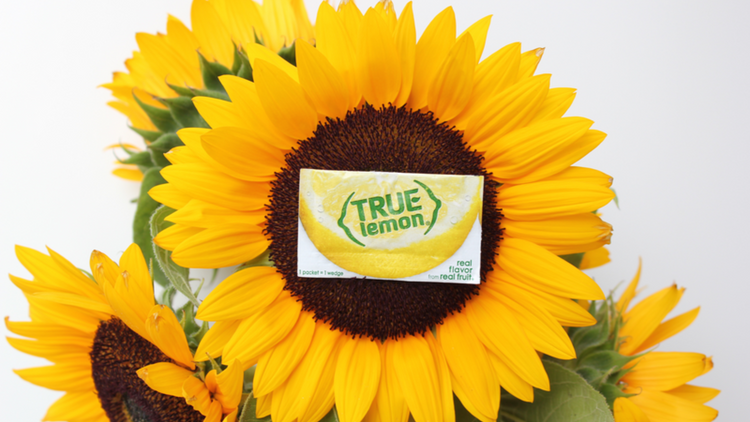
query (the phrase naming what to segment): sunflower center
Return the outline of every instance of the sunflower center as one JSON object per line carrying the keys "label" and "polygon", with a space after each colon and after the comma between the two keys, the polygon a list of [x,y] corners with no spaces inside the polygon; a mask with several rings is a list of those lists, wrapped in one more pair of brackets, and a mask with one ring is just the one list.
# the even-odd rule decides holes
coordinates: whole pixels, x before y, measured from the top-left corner
{"label": "sunflower center", "polygon": [[[482,157],[463,142],[461,133],[439,122],[430,114],[391,106],[379,109],[366,105],[351,112],[343,119],[331,120],[318,125],[313,137],[303,141],[286,156],[286,164],[272,183],[267,232],[271,240],[271,258],[285,280],[285,288],[302,302],[304,310],[313,312],[315,317],[350,335],[364,336],[376,339],[396,338],[409,334],[423,333],[454,312],[460,312],[468,300],[480,290],[477,285],[360,279],[302,278],[297,277],[297,249],[300,170],[304,168],[326,170],[367,171],[488,176],[482,165]],[[482,281],[492,266],[502,234],[499,224],[502,215],[496,207],[497,183],[485,176],[482,215],[482,245],[480,274]]]}
{"label": "sunflower center", "polygon": [[95,336],[91,353],[92,375],[102,406],[110,421],[116,422],[202,422],[204,417],[187,404],[183,398],[162,394],[150,389],[137,375],[136,371],[144,366],[160,362],[172,362],[172,360],[162,353],[157,347],[134,332],[118,318],[114,318],[101,322]]}

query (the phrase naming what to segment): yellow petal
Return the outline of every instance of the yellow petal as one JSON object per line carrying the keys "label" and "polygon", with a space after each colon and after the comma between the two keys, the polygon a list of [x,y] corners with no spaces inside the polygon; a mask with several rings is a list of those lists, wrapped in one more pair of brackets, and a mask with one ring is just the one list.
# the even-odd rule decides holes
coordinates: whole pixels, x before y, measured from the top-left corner
{"label": "yellow petal", "polygon": [[216,358],[222,355],[225,344],[229,341],[236,331],[239,326],[241,321],[237,320],[228,320],[224,321],[219,321],[214,324],[204,336],[195,353],[195,362],[206,361],[210,358]]}
{"label": "yellow petal", "polygon": [[239,107],[231,102],[214,98],[197,96],[192,99],[193,103],[200,114],[204,118],[211,128],[215,128],[227,126],[234,127],[243,127],[247,125],[240,114]]}
{"label": "yellow petal", "polygon": [[407,422],[409,415],[409,410],[406,403],[403,392],[397,380],[393,360],[394,349],[396,340],[388,339],[385,342],[379,345],[381,360],[381,374],[377,393],[370,409],[363,420],[365,422],[380,422],[384,421],[403,422]]}
{"label": "yellow petal", "polygon": [[83,296],[70,293],[56,292],[38,292],[34,294],[35,298],[60,304],[80,308],[84,311],[92,315],[98,315],[99,318],[104,319],[108,319],[113,313],[112,308],[105,303],[104,300],[95,300],[87,298]]}
{"label": "yellow petal", "polygon": [[619,351],[622,355],[632,355],[639,347],[654,331],[658,327],[662,320],[678,303],[681,295],[681,290],[674,285],[654,294],[639,303],[623,317],[624,324],[620,330],[619,335],[624,339]]}
{"label": "yellow petal", "polygon": [[235,110],[241,120],[234,126],[241,127],[253,133],[253,139],[261,140],[276,148],[283,150],[287,150],[297,145],[297,139],[292,138],[284,134],[271,122],[266,113],[257,92],[256,85],[252,82],[242,78],[231,75],[223,75],[219,79],[226,90],[232,101],[236,106]]}
{"label": "yellow petal", "polygon": [[[593,122],[583,118],[571,117],[543,122],[516,131],[504,137],[495,144],[491,145],[485,155],[487,159],[486,167],[493,172],[493,177],[502,182],[516,184],[534,182],[561,172],[577,161],[601,143],[606,135],[600,131],[586,130]],[[499,143],[503,147],[497,147]]]}
{"label": "yellow petal", "polygon": [[464,313],[456,313],[445,319],[442,324],[437,326],[437,336],[440,343],[450,369],[453,390],[461,401],[474,416],[485,422],[494,422],[497,418],[500,401],[500,394],[499,381],[495,372],[487,370],[492,364],[485,348],[474,333],[469,322]]}
{"label": "yellow petal", "polygon": [[317,321],[312,342],[305,355],[295,371],[293,371],[286,383],[273,391],[272,414],[274,421],[283,422],[291,421],[298,419],[306,422],[310,420],[316,421],[326,414],[321,413],[317,419],[310,417],[319,414],[323,409],[327,413],[333,405],[334,400],[333,387],[333,380],[338,353],[338,345],[342,335],[338,330],[332,330],[329,324]]}
{"label": "yellow petal", "polygon": [[488,288],[486,293],[493,296],[511,310],[535,349],[545,354],[561,359],[574,359],[576,354],[570,338],[560,324],[546,310],[532,302],[506,296]]}
{"label": "yellow petal", "polygon": [[70,339],[69,343],[87,342],[93,338],[90,334],[72,328],[61,326],[57,324],[47,324],[33,321],[25,322],[10,321],[6,315],[5,320],[5,324],[8,331],[21,336],[38,339],[41,338],[55,338],[60,337]]}
{"label": "yellow petal", "polygon": [[177,264],[189,268],[218,268],[241,264],[257,256],[268,248],[268,241],[257,225],[235,224],[230,223],[216,226],[205,230],[189,238],[178,245],[174,250],[172,258]]}
{"label": "yellow petal", "polygon": [[638,348],[634,353],[639,353],[656,345],[680,332],[691,324],[699,314],[700,307],[697,308],[673,318],[660,324],[653,332]]}
{"label": "yellow petal", "polygon": [[264,353],[281,341],[291,331],[298,319],[308,315],[301,315],[301,303],[292,298],[288,292],[283,291],[275,301],[264,310],[255,316],[247,319],[242,322],[233,336],[224,348],[224,359],[231,360],[238,359],[245,364],[256,361]]}
{"label": "yellow petal", "polygon": [[190,195],[194,198],[223,207],[240,211],[250,211],[263,208],[268,199],[269,185],[265,182],[249,182],[237,179],[216,170],[204,164],[181,164],[164,167],[161,172],[162,176],[179,191]]}
{"label": "yellow petal", "polygon": [[287,380],[307,351],[311,343],[316,325],[312,314],[303,311],[295,326],[288,335],[273,348],[261,356],[257,365],[253,382],[253,391],[260,395],[269,394]]}
{"label": "yellow petal", "polygon": [[337,70],[344,80],[348,89],[349,101],[349,106],[353,107],[359,104],[361,97],[361,93],[357,85],[356,58],[356,51],[354,42],[348,35],[343,23],[331,5],[322,1],[318,10],[316,26],[317,30],[316,48],[327,58],[333,67]]}
{"label": "yellow petal", "polygon": [[284,286],[284,280],[274,267],[252,267],[237,272],[226,278],[204,299],[199,308],[196,317],[202,320],[211,321],[231,320],[242,319],[253,316],[270,304],[277,298]]}
{"label": "yellow petal", "polygon": [[500,357],[488,350],[487,352],[499,380],[501,387],[520,400],[531,403],[534,399],[534,389],[532,385],[527,382],[509,367]]}
{"label": "yellow petal", "polygon": [[583,270],[594,268],[604,265],[610,262],[609,253],[608,249],[604,247],[601,247],[590,251],[587,251],[584,255],[579,268]]}
{"label": "yellow petal", "polygon": [[357,48],[357,67],[358,84],[366,101],[376,108],[387,105],[395,100],[401,87],[401,59],[391,31],[387,23],[374,9],[370,9],[365,15],[359,33],[359,44]]}
{"label": "yellow petal", "polygon": [[547,311],[564,326],[573,326],[578,327],[594,325],[596,321],[594,317],[571,299],[557,296],[522,282],[512,277],[507,272],[496,269],[489,273],[484,287],[495,291],[522,303],[533,303],[541,307]]}
{"label": "yellow petal", "polygon": [[176,224],[163,230],[154,238],[154,242],[159,246],[164,249],[172,251],[189,238],[205,230],[203,228],[187,226],[179,224]]}
{"label": "yellow petal", "polygon": [[671,390],[665,392],[693,402],[694,402],[703,404],[715,398],[721,391],[713,388],[695,386],[686,384]]}
{"label": "yellow petal", "polygon": [[93,339],[84,342],[77,338],[63,338],[59,337],[55,339],[30,340],[7,337],[7,340],[10,346],[23,353],[30,355],[44,358],[54,363],[75,362],[85,361],[89,359],[89,355]]}
{"label": "yellow petal", "polygon": [[244,377],[243,367],[240,361],[234,359],[226,369],[216,376],[217,388],[214,394],[214,399],[218,401],[221,405],[224,413],[228,413],[238,408],[241,398],[243,389]]}
{"label": "yellow petal", "polygon": [[466,314],[474,332],[484,345],[525,381],[538,388],[549,391],[549,381],[538,355],[529,341],[525,332],[512,313],[506,306],[490,295],[486,294],[472,298],[466,309]]}
{"label": "yellow petal", "polygon": [[[166,217],[165,220],[182,226],[202,228],[207,228],[226,223],[260,225],[265,223],[265,210],[261,210],[246,212],[240,212],[211,204],[198,200],[191,200],[188,204]],[[175,226],[167,228],[170,229]]]}
{"label": "yellow petal", "polygon": [[254,62],[253,74],[258,94],[265,111],[272,123],[283,133],[290,137],[297,139],[305,139],[313,135],[313,132],[318,124],[317,115],[314,109],[308,102],[300,85],[282,71],[264,60],[259,59]]}
{"label": "yellow petal", "polygon": [[431,331],[427,331],[424,337],[435,359],[438,381],[439,391],[444,422],[455,422],[455,412],[451,382],[451,374],[443,351]]}
{"label": "yellow petal", "polygon": [[126,284],[125,286],[132,297],[134,302],[141,304],[143,310],[147,311],[154,303],[154,297],[153,282],[151,278],[149,267],[144,258],[140,247],[133,242],[126,250],[121,257],[119,263],[119,268],[123,273],[127,271],[128,277],[123,276],[123,280]]}
{"label": "yellow petal", "polygon": [[615,195],[610,189],[592,184],[582,182],[561,180],[563,181],[543,181],[505,187],[500,188],[498,195],[498,206],[506,217],[515,220],[538,220],[595,211],[611,201]]}
{"label": "yellow petal", "polygon": [[253,132],[241,128],[231,127],[224,127],[215,129],[201,137],[203,147],[208,155],[222,165],[233,171],[233,175],[243,180],[252,181],[258,181],[273,180],[275,172],[279,172],[284,163],[284,155],[280,150],[255,137]]}
{"label": "yellow petal", "polygon": [[190,369],[196,369],[193,360],[193,356],[188,346],[187,340],[181,325],[172,311],[167,305],[154,305],[151,310],[145,324],[146,330],[149,333],[151,342],[157,346],[163,352],[168,356],[177,362]]}
{"label": "yellow petal", "polygon": [[136,38],[140,51],[156,74],[165,79],[165,82],[173,85],[195,87],[200,84],[200,79],[196,78],[197,74],[193,70],[194,63],[187,61],[169,44],[168,40],[164,37],[143,33],[137,33]]}
{"label": "yellow petal", "polygon": [[249,61],[255,70],[257,60],[263,60],[284,73],[290,78],[296,82],[299,82],[298,71],[296,67],[285,60],[271,50],[259,44],[253,44],[246,47],[246,52]]}
{"label": "yellow petal", "polygon": [[547,95],[544,101],[537,111],[535,115],[529,123],[530,124],[554,119],[562,117],[572,104],[576,95],[576,90],[573,88],[554,88],[549,90]]}
{"label": "yellow petal", "polygon": [[706,356],[698,353],[678,352],[650,352],[629,365],[633,368],[620,379],[629,386],[658,391],[667,391],[678,387],[701,375],[706,365]]}
{"label": "yellow petal", "polygon": [[207,416],[212,404],[210,393],[205,384],[198,378],[191,376],[185,379],[182,388],[182,395],[188,404],[205,416]]}
{"label": "yellow petal", "polygon": [[639,256],[639,263],[638,270],[626,289],[621,295],[616,304],[617,311],[622,314],[627,313],[630,303],[636,294],[638,285],[640,278],[642,267],[642,260]]}
{"label": "yellow petal", "polygon": [[416,42],[416,32],[412,7],[412,3],[408,2],[404,7],[398,19],[394,33],[396,45],[399,52],[402,76],[401,79],[401,86],[397,97],[393,104],[394,106],[399,107],[404,106],[410,95],[414,77]]}
{"label": "yellow petal", "polygon": [[144,176],[140,170],[136,168],[129,168],[121,167],[113,170],[112,174],[123,179],[133,181],[139,182],[143,180]]}
{"label": "yellow petal", "polygon": [[297,41],[296,46],[296,56],[299,73],[300,85],[311,101],[317,113],[334,119],[345,117],[348,107],[349,95],[347,87],[342,77],[323,54],[317,49],[304,41]]}
{"label": "yellow petal", "polygon": [[544,48],[539,48],[522,53],[517,78],[519,80],[525,78],[531,77],[534,73],[542,57],[545,50]]}
{"label": "yellow petal", "polygon": [[443,420],[440,389],[435,359],[426,340],[421,336],[408,336],[397,340],[393,347],[393,366],[400,386],[409,409],[416,422],[438,422]]}
{"label": "yellow petal", "polygon": [[536,221],[516,221],[509,219],[503,219],[502,224],[505,230],[504,236],[528,240],[546,249],[556,255],[561,255],[577,253],[595,249],[610,243],[613,227],[594,214],[588,213],[582,213],[573,215]]}
{"label": "yellow petal", "polygon": [[160,203],[165,205],[170,208],[178,209],[186,205],[190,199],[190,196],[185,194],[178,190],[172,185],[167,183],[158,185],[152,188],[148,193],[151,198]]}
{"label": "yellow petal", "polygon": [[240,46],[248,46],[254,44],[256,35],[261,39],[267,31],[257,3],[253,1],[231,0],[225,1],[226,20],[227,26],[235,42]]}
{"label": "yellow petal", "polygon": [[662,392],[644,390],[639,394],[628,399],[636,404],[648,417],[650,421],[669,422],[706,422],[713,421],[718,415],[718,411],[710,407]]}
{"label": "yellow petal", "polygon": [[428,107],[434,112],[435,116],[444,121],[450,120],[459,114],[467,105],[471,97],[475,64],[475,49],[474,42],[470,34],[466,34],[452,47],[433,80],[428,93]]}
{"label": "yellow petal", "polygon": [[605,298],[604,294],[593,280],[572,265],[548,251],[533,243],[522,239],[506,238],[501,241],[498,259],[498,266],[509,273],[512,277],[555,295],[573,298],[599,300]]}
{"label": "yellow petal", "polygon": [[151,389],[164,394],[173,396],[182,397],[183,385],[186,379],[193,376],[193,372],[175,364],[166,362],[159,362],[159,363],[148,365],[137,370],[137,374]]}
{"label": "yellow petal", "polygon": [[441,66],[448,55],[456,40],[456,31],[455,14],[452,7],[448,7],[435,17],[426,28],[416,45],[415,58],[414,78],[410,97],[408,103],[414,109],[420,109],[427,105],[430,87]]}
{"label": "yellow petal", "polygon": [[[512,131],[526,127],[543,103],[549,89],[550,75],[539,75],[524,80],[492,96],[482,106],[477,108],[468,122],[465,132],[465,138],[469,144],[481,150],[489,150],[493,147],[502,149],[504,141],[511,142],[511,146],[522,141]],[[503,138],[510,133],[511,137],[507,139]],[[526,132],[520,132],[522,136]]]}
{"label": "yellow petal", "polygon": [[639,407],[627,398],[625,397],[619,397],[614,400],[613,411],[616,422],[650,422],[648,418]]}
{"label": "yellow petal", "polygon": [[608,188],[612,185],[613,181],[612,177],[598,170],[582,167],[571,166],[560,172],[545,178],[545,181],[569,181],[584,182]]}
{"label": "yellow petal", "polygon": [[74,294],[83,294],[90,299],[101,300],[101,292],[99,288],[78,270],[67,260],[50,250],[50,257],[38,251],[28,248],[16,245],[14,250],[19,261],[34,277],[35,282],[41,282],[57,291],[73,293]]}
{"label": "yellow petal", "polygon": [[193,31],[201,46],[200,51],[209,61],[217,61],[226,66],[231,67],[234,57],[234,46],[232,42],[231,36],[221,20],[216,10],[208,1],[202,0],[196,0],[192,2],[191,15],[191,19]]}
{"label": "yellow petal", "polygon": [[42,421],[56,421],[60,420],[79,421],[95,421],[108,420],[102,408],[96,392],[92,391],[87,391],[83,392],[68,392],[49,407]]}
{"label": "yellow petal", "polygon": [[381,360],[378,348],[375,342],[366,338],[346,338],[340,349],[334,377],[334,392],[339,416],[342,422],[357,422],[362,420],[367,412],[375,396],[380,378]]}
{"label": "yellow petal", "polygon": [[92,391],[95,389],[91,373],[91,366],[90,362],[64,363],[48,366],[16,370],[12,371],[26,381],[39,386],[58,391],[79,392]]}
{"label": "yellow petal", "polygon": [[120,319],[132,330],[145,339],[150,338],[144,324],[153,303],[144,303],[133,301],[133,296],[129,294],[125,279],[127,279],[127,272],[123,272],[118,278],[113,285],[109,284],[104,285],[104,292],[108,302],[114,311],[116,316]]}

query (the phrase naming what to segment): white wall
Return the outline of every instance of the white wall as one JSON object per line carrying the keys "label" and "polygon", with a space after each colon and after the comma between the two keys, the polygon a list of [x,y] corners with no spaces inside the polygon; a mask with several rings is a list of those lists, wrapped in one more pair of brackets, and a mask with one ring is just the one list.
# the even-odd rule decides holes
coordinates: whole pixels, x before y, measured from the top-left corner
{"label": "white wall", "polygon": [[[676,313],[703,306],[698,320],[678,337],[665,343],[660,350],[695,351],[715,356],[716,369],[695,383],[724,390],[711,404],[720,410],[720,421],[737,421],[744,415],[744,381],[750,376],[742,358],[750,343],[747,333],[749,282],[743,258],[748,257],[748,165],[750,136],[747,131],[750,63],[748,55],[750,4],[733,1],[481,1],[416,0],[414,7],[419,32],[439,10],[453,3],[460,30],[489,13],[494,15],[486,50],[491,52],[508,43],[521,40],[525,48],[547,47],[539,72],[553,74],[552,85],[578,88],[578,96],[569,114],[588,117],[610,137],[581,163],[614,175],[621,210],[607,206],[604,217],[615,226],[611,264],[592,273],[606,291],[634,275],[639,255],[644,259],[643,283],[651,293],[674,282],[688,288]],[[189,23],[189,0],[52,1],[0,3],[0,83],[0,124],[3,145],[0,172],[0,273],[27,275],[13,255],[14,243],[41,249],[47,244],[83,268],[93,248],[116,256],[128,246],[136,185],[108,175],[113,158],[102,149],[110,143],[139,141],[126,127],[126,118],[106,106],[109,92],[96,86],[109,81],[112,70],[124,70],[123,61],[136,47],[134,33],[164,31],[168,12]],[[9,370],[43,364],[0,343],[0,394],[4,420],[37,421],[58,394],[23,382]],[[0,282],[0,315],[23,320],[28,310],[23,296],[8,281]],[[310,3],[311,17],[318,6]],[[395,2],[399,12],[404,1]]]}

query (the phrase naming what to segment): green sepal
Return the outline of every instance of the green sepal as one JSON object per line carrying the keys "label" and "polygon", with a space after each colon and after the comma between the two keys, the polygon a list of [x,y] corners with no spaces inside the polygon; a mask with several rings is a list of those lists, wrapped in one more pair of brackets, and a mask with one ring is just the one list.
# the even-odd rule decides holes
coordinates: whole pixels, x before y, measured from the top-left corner
{"label": "green sepal", "polygon": [[291,45],[287,47],[283,47],[278,53],[279,56],[291,64],[296,66],[296,42]]}
{"label": "green sepal", "polygon": [[577,254],[559,255],[560,259],[561,258],[577,268],[580,268],[583,259],[584,253],[575,253]]}
{"label": "green sepal", "polygon": [[157,208],[162,206],[148,195],[148,191],[155,186],[166,183],[166,180],[160,175],[160,168],[156,167],[152,167],[145,172],[137,202],[136,210],[133,225],[133,241],[140,247],[146,262],[153,271],[152,276],[155,282],[163,286],[168,286],[168,281],[165,274],[158,265],[154,265],[155,257],[152,245],[152,241],[150,221],[152,215]]}
{"label": "green sepal", "polygon": [[165,288],[157,303],[168,306],[173,309],[173,301],[176,294],[176,291],[173,286],[170,285]]}
{"label": "green sepal", "polygon": [[188,301],[186,304],[181,307],[175,312],[178,317],[180,317],[180,324],[183,328],[183,330],[187,336],[191,335],[196,332],[200,330],[200,326],[196,323],[195,318],[195,308],[194,304]]}
{"label": "green sepal", "polygon": [[266,250],[251,260],[246,262],[239,267],[238,267],[237,271],[243,270],[247,268],[261,266],[273,267],[274,265],[273,261],[270,260],[270,249],[266,249]]}
{"label": "green sepal", "polygon": [[156,107],[144,103],[135,95],[133,96],[141,108],[147,115],[153,124],[162,132],[168,133],[177,131],[180,128],[178,124],[173,118],[171,113],[169,110]]}
{"label": "green sepal", "polygon": [[242,64],[241,55],[240,49],[236,47],[238,46],[233,42],[234,48],[234,55],[232,67],[231,72],[235,75],[237,74]]}
{"label": "green sepal", "polygon": [[590,354],[578,362],[578,368],[590,368],[600,372],[602,374],[610,374],[614,372],[619,371],[626,365],[633,360],[638,358],[641,355],[631,356],[624,356],[613,350],[602,350]]}
{"label": "green sepal", "polygon": [[154,165],[152,160],[149,151],[141,151],[131,155],[127,158],[119,161],[123,164],[134,164],[140,166],[150,167]]}
{"label": "green sepal", "polygon": [[157,151],[163,154],[176,147],[185,145],[184,144],[176,133],[170,133],[168,134],[164,134],[155,141],[151,143],[148,147],[151,150]]}
{"label": "green sepal", "polygon": [[236,76],[246,79],[253,82],[253,70],[248,58],[244,52],[240,51],[235,51],[235,60],[240,62],[240,65],[235,73]]}
{"label": "green sepal", "polygon": [[[151,242],[152,253],[158,264],[158,268],[162,270],[167,280],[174,288],[185,296],[196,307],[200,305],[189,284],[189,270],[176,264],[171,259],[171,252],[159,247],[156,243]],[[156,237],[157,234],[173,224],[165,220],[166,217],[174,212],[174,210],[165,206],[161,206],[152,213],[149,224],[151,238]]]}
{"label": "green sepal", "polygon": [[204,83],[204,85],[207,89],[227,93],[218,78],[223,75],[232,74],[232,71],[221,64],[216,62],[210,62],[199,52],[200,67]]}
{"label": "green sepal", "polygon": [[224,92],[209,90],[197,89],[193,89],[193,94],[196,96],[200,96],[214,98],[226,101],[230,101],[230,97]]}
{"label": "green sepal", "polygon": [[192,97],[181,96],[172,98],[160,99],[160,101],[168,107],[175,121],[176,121],[183,127],[188,127],[209,128],[209,126],[199,113],[192,101]]}
{"label": "green sepal", "polygon": [[533,403],[524,402],[508,394],[502,394],[499,420],[517,422],[565,421],[586,422],[615,422],[605,397],[587,383],[584,379],[574,372],[548,360],[542,360],[550,381],[550,391],[534,390],[534,399]]}
{"label": "green sepal", "polygon": [[129,126],[130,129],[137,133],[146,140],[150,142],[153,142],[157,140],[162,134],[162,132],[156,131],[152,131],[136,128],[132,126]]}
{"label": "green sepal", "polygon": [[271,422],[271,417],[269,416],[260,419],[256,417],[257,400],[251,392],[247,397],[242,407],[242,411],[238,419],[238,422]]}
{"label": "green sepal", "polygon": [[191,338],[195,340],[196,346],[199,345],[203,338],[210,328],[208,322],[204,321],[201,324],[200,329],[191,335]]}
{"label": "green sepal", "polygon": [[616,398],[623,397],[631,397],[635,394],[629,394],[625,393],[621,390],[616,385],[610,384],[603,384],[598,390],[605,398],[610,408],[613,408],[613,404]]}
{"label": "green sepal", "polygon": [[183,87],[178,86],[167,83],[168,86],[180,96],[194,97],[193,91],[191,88]]}

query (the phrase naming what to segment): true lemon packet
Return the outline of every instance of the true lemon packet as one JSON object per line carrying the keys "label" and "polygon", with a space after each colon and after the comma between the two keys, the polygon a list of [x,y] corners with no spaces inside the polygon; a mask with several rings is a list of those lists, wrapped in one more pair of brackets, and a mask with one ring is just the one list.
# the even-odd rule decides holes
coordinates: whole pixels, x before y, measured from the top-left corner
{"label": "true lemon packet", "polygon": [[303,168],[300,172],[298,249],[298,276],[320,278],[364,278],[427,282],[478,284],[481,248],[481,212],[483,201],[483,176],[313,170]]}

